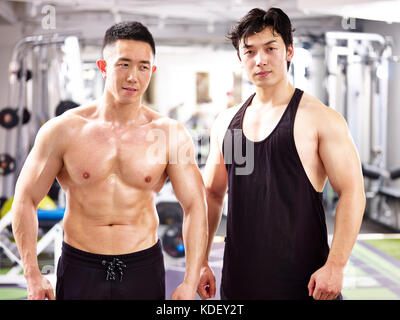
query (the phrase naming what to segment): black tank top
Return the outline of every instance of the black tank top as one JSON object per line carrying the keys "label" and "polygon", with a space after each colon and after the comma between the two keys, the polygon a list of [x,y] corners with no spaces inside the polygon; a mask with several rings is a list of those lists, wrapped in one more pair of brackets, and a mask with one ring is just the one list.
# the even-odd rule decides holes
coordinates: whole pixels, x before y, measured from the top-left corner
{"label": "black tank top", "polygon": [[296,149],[293,131],[295,117],[303,92],[296,89],[278,124],[268,137],[261,141],[252,142],[243,135],[242,127],[244,114],[255,93],[246,101],[233,118],[226,132],[223,145],[223,153],[228,176],[228,202],[227,229],[221,285],[224,295],[229,299],[308,299],[308,283],[312,274],[325,264],[329,251],[324,211],[322,203],[322,194],[316,191],[307,177]]}

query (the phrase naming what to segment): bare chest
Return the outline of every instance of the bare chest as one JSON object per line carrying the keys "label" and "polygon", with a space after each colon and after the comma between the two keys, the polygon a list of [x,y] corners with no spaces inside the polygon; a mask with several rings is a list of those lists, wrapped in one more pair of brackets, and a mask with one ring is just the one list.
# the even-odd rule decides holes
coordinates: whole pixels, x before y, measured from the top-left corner
{"label": "bare chest", "polygon": [[72,138],[69,146],[64,155],[64,175],[68,176],[70,183],[79,184],[99,184],[103,182],[118,182],[127,186],[143,189],[151,189],[159,182],[165,171],[167,155],[165,146],[155,143],[154,139],[149,138],[150,134],[151,128],[143,128],[136,130],[129,130],[117,132],[98,126],[94,126],[90,125],[85,127]]}

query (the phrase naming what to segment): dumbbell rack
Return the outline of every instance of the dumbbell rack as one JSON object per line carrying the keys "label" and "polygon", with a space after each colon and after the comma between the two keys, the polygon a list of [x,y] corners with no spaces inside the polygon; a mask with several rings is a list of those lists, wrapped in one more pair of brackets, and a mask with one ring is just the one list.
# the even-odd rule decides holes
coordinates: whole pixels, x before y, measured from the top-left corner
{"label": "dumbbell rack", "polygon": [[[51,34],[47,35],[42,35],[26,37],[19,41],[14,47],[10,64],[8,104],[6,108],[15,111],[15,113],[10,112],[6,115],[13,118],[12,123],[13,125],[6,130],[3,135],[3,145],[4,150],[0,150],[0,154],[8,154],[8,160],[12,159],[13,166],[12,170],[8,170],[7,174],[1,174],[2,169],[0,168],[1,187],[0,196],[6,199],[12,196],[16,181],[19,173],[26,158],[28,152],[33,143],[33,139],[30,139],[25,148],[21,145],[22,129],[23,124],[28,122],[28,112],[36,121],[33,128],[29,128],[27,134],[31,137],[35,135],[43,122],[48,121],[49,115],[43,115],[43,108],[48,105],[47,72],[46,50],[44,49],[52,45],[61,45],[71,34]],[[30,65],[27,60],[28,53],[36,54],[35,59],[32,57]],[[25,105],[26,102],[30,102],[31,106],[30,111]],[[0,167],[6,167],[6,163],[12,163],[9,161],[4,161]]]}
{"label": "dumbbell rack", "polygon": [[[64,33],[32,36],[21,39],[14,47],[10,64],[9,82],[8,111],[4,113],[7,119],[0,119],[11,121],[9,127],[0,126],[1,141],[0,160],[0,194],[1,200],[0,209],[6,200],[13,196],[16,182],[24,162],[33,144],[34,137],[42,124],[54,115],[49,112],[48,89],[47,85],[48,81],[48,56],[50,46],[60,46],[64,44],[66,39],[77,34]],[[22,265],[15,243],[12,243],[9,229],[11,224],[11,214],[7,213],[2,218],[0,215],[0,248],[7,257],[16,265],[4,275],[0,275],[0,284],[25,284],[25,279],[21,273]],[[38,255],[49,245],[54,244],[54,268],[56,268],[61,248],[61,243],[63,238],[61,223],[56,224],[38,241],[37,250]],[[49,277],[51,282],[55,284],[55,276],[54,271]],[[24,144],[20,143],[22,137],[28,137]],[[27,112],[32,113],[32,118],[27,120]],[[25,108],[25,102],[30,102],[30,108]],[[31,120],[29,126],[22,126]],[[26,59],[30,54],[31,60]]]}

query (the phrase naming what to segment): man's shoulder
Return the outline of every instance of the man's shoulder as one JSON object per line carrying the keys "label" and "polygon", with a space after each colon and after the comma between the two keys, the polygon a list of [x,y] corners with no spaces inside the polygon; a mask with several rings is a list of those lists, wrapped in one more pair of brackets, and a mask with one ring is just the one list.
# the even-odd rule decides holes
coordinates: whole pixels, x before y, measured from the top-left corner
{"label": "man's shoulder", "polygon": [[329,128],[333,126],[338,126],[345,124],[346,122],[342,115],[333,108],[326,105],[321,101],[317,98],[309,94],[304,92],[303,96],[299,105],[299,109],[298,110],[303,119],[310,122],[310,125],[314,125],[319,128]]}
{"label": "man's shoulder", "polygon": [[83,105],[72,109],[71,109],[58,116],[52,118],[47,121],[43,124],[39,130],[38,135],[53,137],[56,137],[56,140],[62,140],[62,138],[68,139],[70,134],[76,130],[77,126],[82,126],[82,124],[86,122],[84,118],[88,118],[88,114],[94,112],[95,105]]}
{"label": "man's shoulder", "polygon": [[326,107],[327,108],[328,108],[322,101],[310,94],[306,92],[304,92],[301,100],[299,106],[299,110],[307,112],[319,112],[317,111],[324,112]]}
{"label": "man's shoulder", "polygon": [[299,105],[299,111],[304,113],[308,116],[313,118],[317,120],[332,120],[342,118],[341,114],[332,108],[326,105],[321,101],[317,98],[308,93],[304,92],[303,96]]}
{"label": "man's shoulder", "polygon": [[166,139],[168,139],[169,145],[171,146],[176,144],[171,142],[177,142],[177,145],[192,141],[190,133],[183,123],[175,119],[171,118],[156,111],[147,107],[145,107],[146,116],[150,122],[150,127],[152,131],[155,135],[163,134]]}
{"label": "man's shoulder", "polygon": [[145,116],[148,120],[150,122],[161,129],[168,127],[170,125],[175,124],[178,122],[177,121],[155,110],[154,109],[144,105],[142,105]]}

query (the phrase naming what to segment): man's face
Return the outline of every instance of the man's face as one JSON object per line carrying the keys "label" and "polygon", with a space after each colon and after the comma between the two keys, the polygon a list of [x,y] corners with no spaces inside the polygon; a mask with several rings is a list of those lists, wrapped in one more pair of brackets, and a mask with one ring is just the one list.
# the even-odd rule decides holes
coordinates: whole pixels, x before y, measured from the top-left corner
{"label": "man's face", "polygon": [[102,72],[103,76],[106,80],[105,89],[109,94],[113,95],[115,100],[123,104],[129,104],[139,100],[147,88],[152,74],[156,68],[153,64],[154,58],[151,47],[148,43],[142,41],[130,40],[118,40],[113,44],[104,48],[104,60],[98,60],[97,64]]}
{"label": "man's face", "polygon": [[252,83],[258,87],[268,87],[274,85],[287,77],[287,61],[291,61],[293,54],[293,45],[289,46],[287,51],[283,39],[276,31],[274,36],[272,27],[267,27],[259,32],[247,37],[246,44],[243,38],[239,44],[239,57],[249,79]]}

